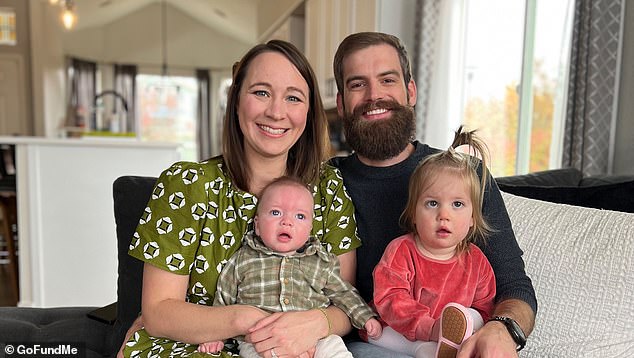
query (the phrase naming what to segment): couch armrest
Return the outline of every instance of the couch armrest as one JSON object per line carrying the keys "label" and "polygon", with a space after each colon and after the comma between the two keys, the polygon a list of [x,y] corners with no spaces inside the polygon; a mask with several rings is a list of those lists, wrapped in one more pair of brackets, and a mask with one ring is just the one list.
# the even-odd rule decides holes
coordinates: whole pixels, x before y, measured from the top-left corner
{"label": "couch armrest", "polygon": [[113,182],[114,211],[117,237],[118,259],[117,303],[116,310],[116,320],[114,330],[113,348],[119,348],[127,331],[141,310],[141,292],[143,272],[143,263],[128,254],[130,243],[140,219],[152,194],[157,178],[153,177],[133,176],[121,176]]}
{"label": "couch armrest", "polygon": [[116,319],[117,313],[117,302],[111,304],[94,310],[87,313],[87,316],[90,318],[109,325],[113,325]]}

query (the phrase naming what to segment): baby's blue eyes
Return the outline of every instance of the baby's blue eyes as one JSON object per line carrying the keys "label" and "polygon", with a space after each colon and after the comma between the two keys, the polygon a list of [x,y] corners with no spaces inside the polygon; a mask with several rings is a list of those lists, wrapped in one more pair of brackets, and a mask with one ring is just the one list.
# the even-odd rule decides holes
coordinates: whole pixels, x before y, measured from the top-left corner
{"label": "baby's blue eyes", "polygon": [[[282,212],[280,210],[276,209],[272,209],[269,213],[270,213],[270,215],[275,217],[283,215],[282,214]],[[302,213],[299,213],[294,216],[299,220],[304,220],[308,217],[306,215]]]}

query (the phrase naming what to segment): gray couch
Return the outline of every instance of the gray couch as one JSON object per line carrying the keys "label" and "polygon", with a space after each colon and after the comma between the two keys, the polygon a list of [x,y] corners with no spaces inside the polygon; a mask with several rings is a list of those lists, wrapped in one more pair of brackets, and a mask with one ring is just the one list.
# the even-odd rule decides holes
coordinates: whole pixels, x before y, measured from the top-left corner
{"label": "gray couch", "polygon": [[[630,356],[634,348],[634,277],[629,274],[634,271],[634,213],[634,177],[610,177],[582,178],[577,170],[565,169],[496,179],[501,189],[519,242],[525,252],[526,268],[534,282],[540,305],[536,328],[520,357],[607,357]],[[117,179],[113,186],[115,216],[117,227],[118,255],[118,275],[117,303],[105,309],[95,311],[98,307],[42,308],[0,307],[0,345],[9,342],[80,342],[86,346],[86,357],[109,357],[115,355],[125,332],[140,310],[142,264],[126,254],[134,230],[153,188],[156,178],[127,176]],[[551,202],[530,199],[531,196]]]}
{"label": "gray couch", "polygon": [[85,347],[87,358],[113,357],[122,343],[125,333],[140,311],[142,271],[142,263],[126,254],[133,234],[152,192],[156,179],[152,177],[125,176],[117,179],[113,184],[114,209],[117,237],[118,259],[117,302],[105,307],[18,308],[14,307],[0,307],[0,352],[4,351],[3,345],[8,342],[78,342]]}

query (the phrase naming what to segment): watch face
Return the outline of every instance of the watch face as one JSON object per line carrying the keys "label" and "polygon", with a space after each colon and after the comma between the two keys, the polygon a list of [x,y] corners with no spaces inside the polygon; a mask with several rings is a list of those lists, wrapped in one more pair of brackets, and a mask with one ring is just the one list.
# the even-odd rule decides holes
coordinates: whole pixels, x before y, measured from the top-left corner
{"label": "watch face", "polygon": [[523,331],[519,325],[515,320],[509,319],[510,323],[513,327],[513,330],[518,334],[519,338],[525,341],[526,339]]}

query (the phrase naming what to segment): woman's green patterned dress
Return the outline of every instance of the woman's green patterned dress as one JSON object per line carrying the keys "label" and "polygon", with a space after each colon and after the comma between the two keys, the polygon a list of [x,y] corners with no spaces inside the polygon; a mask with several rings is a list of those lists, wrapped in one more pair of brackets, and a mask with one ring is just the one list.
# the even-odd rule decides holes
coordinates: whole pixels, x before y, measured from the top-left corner
{"label": "woman's green patterned dress", "polygon": [[[168,271],[189,276],[187,300],[195,304],[211,305],[214,298],[218,276],[225,262],[240,247],[242,238],[251,225],[258,199],[253,195],[235,188],[225,171],[223,157],[217,157],[201,163],[181,162],[175,164],[161,174],[132,240],[129,253],[136,258]],[[352,202],[344,188],[340,171],[325,164],[319,182],[314,189],[314,218],[312,234],[318,237],[328,250],[338,255],[354,249],[361,245],[357,235]],[[225,357],[236,356],[226,351],[213,355],[196,352],[197,345],[178,342],[162,338],[151,337],[142,329],[134,334],[126,344],[125,357]]]}

